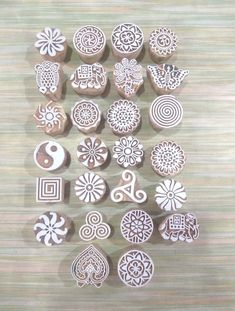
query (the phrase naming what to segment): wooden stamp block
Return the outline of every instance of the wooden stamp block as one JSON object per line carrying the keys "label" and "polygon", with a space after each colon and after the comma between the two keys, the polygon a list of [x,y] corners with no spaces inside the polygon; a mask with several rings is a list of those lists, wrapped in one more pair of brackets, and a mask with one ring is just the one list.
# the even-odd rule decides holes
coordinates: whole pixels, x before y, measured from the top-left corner
{"label": "wooden stamp block", "polygon": [[61,202],[64,200],[65,183],[62,177],[39,177],[37,178],[36,187],[36,202],[52,203]]}

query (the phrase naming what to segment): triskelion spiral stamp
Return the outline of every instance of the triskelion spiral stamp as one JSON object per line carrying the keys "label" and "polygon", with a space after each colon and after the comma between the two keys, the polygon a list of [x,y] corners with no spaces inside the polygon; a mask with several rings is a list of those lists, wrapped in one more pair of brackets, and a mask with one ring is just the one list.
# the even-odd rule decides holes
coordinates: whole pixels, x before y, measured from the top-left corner
{"label": "triskelion spiral stamp", "polygon": [[90,241],[96,238],[101,240],[106,239],[110,236],[111,231],[110,226],[106,223],[103,222],[103,219],[102,214],[96,211],[92,211],[87,214],[86,219],[86,224],[82,225],[79,231],[79,235],[82,240],[86,241]]}
{"label": "triskelion spiral stamp", "polygon": [[79,176],[75,182],[75,188],[74,186],[76,197],[77,195],[78,199],[86,203],[95,203],[100,201],[103,197],[106,191],[106,184],[103,178],[99,176],[99,175],[92,172],[88,172],[84,174],[80,176]]}
{"label": "triskelion spiral stamp", "polygon": [[81,101],[76,103],[72,109],[71,110],[71,119],[73,123],[81,132],[88,133],[96,131],[96,130],[100,123],[101,119],[101,112],[97,104],[90,100],[83,100]]}
{"label": "triskelion spiral stamp", "polygon": [[132,287],[142,287],[146,285],[151,279],[154,273],[154,265],[152,260],[145,252],[138,250],[132,250],[125,253],[119,260],[117,269],[120,280],[126,285]]}
{"label": "triskelion spiral stamp", "polygon": [[178,87],[179,87],[184,79],[189,73],[189,71],[187,70],[180,69],[174,65],[166,64],[160,64],[162,65],[147,66],[147,74],[154,89],[158,95],[170,94],[173,91]]}
{"label": "triskelion spiral stamp", "polygon": [[79,161],[85,166],[90,169],[92,169],[101,166],[106,162],[108,155],[108,149],[102,140],[96,137],[88,137],[83,140],[80,143],[77,148],[77,156]]}
{"label": "triskelion spiral stamp", "polygon": [[45,105],[41,104],[40,103],[34,115],[34,117],[37,127],[41,129],[47,134],[52,136],[53,135],[58,135],[63,133],[68,123],[67,117],[62,106],[62,105],[59,104],[52,101],[51,101]]}
{"label": "triskelion spiral stamp", "polygon": [[174,242],[179,241],[177,240],[182,241],[190,243],[197,239],[199,236],[199,225],[196,218],[195,214],[191,213],[186,213],[188,214],[174,214],[167,217],[166,217],[164,221],[160,224],[158,229],[162,237],[166,240],[170,240]]}
{"label": "triskelion spiral stamp", "polygon": [[51,246],[56,244],[60,244],[65,240],[68,233],[71,227],[72,222],[71,221],[68,217],[59,213],[55,212],[47,212],[39,216],[34,226],[34,230],[37,241],[41,242],[47,246]]}
{"label": "triskelion spiral stamp", "polygon": [[132,210],[126,213],[123,217],[121,221],[120,227],[122,235],[125,239],[131,243],[136,244],[146,242],[151,236],[153,232],[153,223],[152,219],[146,212],[142,210],[136,209],[137,210]]}
{"label": "triskelion spiral stamp", "polygon": [[114,55],[118,57],[120,59],[125,57],[129,59],[133,59],[137,58],[141,51],[143,46],[144,40],[144,36],[142,31],[137,25],[130,23],[126,23],[116,26],[114,29],[111,36],[111,41]]}
{"label": "triskelion spiral stamp", "polygon": [[73,44],[80,57],[84,62],[89,63],[95,63],[95,62],[100,60],[105,50],[106,43],[106,39],[104,34],[102,30],[99,28],[95,26],[91,25],[86,25],[88,26],[84,26],[76,31],[73,38]]}
{"label": "triskelion spiral stamp", "polygon": [[109,274],[109,264],[106,257],[101,253],[101,251],[96,248],[92,245],[90,245],[77,256],[73,262],[71,266],[71,271],[72,277],[77,281],[77,286],[82,287],[86,285],[93,285],[98,288],[101,287],[103,282],[105,281]]}
{"label": "triskelion spiral stamp", "polygon": [[171,29],[164,27],[160,27],[152,32],[150,35],[149,42],[149,47],[150,55],[154,61],[158,62],[159,61],[165,60],[174,54],[177,48],[178,39],[176,35]]}
{"label": "triskelion spiral stamp", "polygon": [[118,100],[113,103],[109,108],[107,112],[107,122],[110,127],[115,134],[120,135],[125,135],[133,133],[133,132],[139,127],[141,119],[140,111],[138,107],[134,102],[126,100]]}
{"label": "triskelion spiral stamp", "polygon": [[93,63],[95,64],[84,64],[78,67],[75,71],[71,76],[70,78],[73,89],[80,95],[95,95],[93,96],[101,95],[104,91],[106,87],[107,83],[107,80],[106,73],[102,65],[98,63]]}
{"label": "triskelion spiral stamp", "polygon": [[174,96],[168,95],[163,95],[158,97],[152,102],[152,103],[149,110],[149,117],[150,121],[154,128],[159,129],[165,129],[174,127],[178,125],[181,121],[183,117],[183,109],[180,103]]}
{"label": "triskelion spiral stamp", "polygon": [[59,143],[52,141],[47,140],[49,141],[44,141],[38,145],[36,147],[34,153],[34,161],[37,166],[42,169],[48,171],[54,171],[60,168],[65,165],[67,158],[67,152]]}
{"label": "triskelion spiral stamp", "polygon": [[162,176],[173,176],[179,173],[184,167],[186,160],[186,158],[183,149],[177,144],[173,141],[163,141],[153,147],[151,154],[151,158],[152,166],[155,172]]}
{"label": "triskelion spiral stamp", "polygon": [[159,183],[156,188],[155,200],[160,209],[167,211],[174,211],[181,208],[182,206],[186,201],[187,197],[185,189],[183,185],[179,182],[172,179],[166,179]]}
{"label": "triskelion spiral stamp", "polygon": [[40,55],[46,60],[62,62],[65,59],[67,50],[67,44],[65,36],[62,35],[60,30],[57,28],[44,27],[46,28],[41,32],[37,34],[37,41],[35,42],[35,46],[39,51]]}
{"label": "triskelion spiral stamp", "polygon": [[36,183],[36,202],[51,203],[55,203],[64,201],[65,183],[62,177],[38,177]]}
{"label": "triskelion spiral stamp", "polygon": [[115,64],[114,69],[113,76],[114,74],[115,85],[119,94],[123,97],[128,99],[135,95],[138,91],[140,87],[143,83],[144,82],[142,72],[142,66],[134,59],[128,60],[127,58],[123,58],[120,62]]}
{"label": "triskelion spiral stamp", "polygon": [[124,170],[126,171],[123,171],[121,179],[117,187],[112,190],[110,195],[112,201],[117,203],[120,202],[132,202],[140,204],[140,203],[144,203],[147,199],[147,195],[145,191],[141,190],[140,191],[139,185],[137,181],[136,175],[132,171],[128,170]]}

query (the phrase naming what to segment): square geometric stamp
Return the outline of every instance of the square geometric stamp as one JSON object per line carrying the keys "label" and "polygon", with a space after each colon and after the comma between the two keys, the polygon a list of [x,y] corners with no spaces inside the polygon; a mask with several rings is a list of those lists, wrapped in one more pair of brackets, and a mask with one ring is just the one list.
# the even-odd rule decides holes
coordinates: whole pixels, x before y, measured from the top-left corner
{"label": "square geometric stamp", "polygon": [[36,189],[36,202],[46,202],[50,203],[61,202],[64,200],[64,190],[65,184],[63,178],[59,177],[39,177],[37,178]]}

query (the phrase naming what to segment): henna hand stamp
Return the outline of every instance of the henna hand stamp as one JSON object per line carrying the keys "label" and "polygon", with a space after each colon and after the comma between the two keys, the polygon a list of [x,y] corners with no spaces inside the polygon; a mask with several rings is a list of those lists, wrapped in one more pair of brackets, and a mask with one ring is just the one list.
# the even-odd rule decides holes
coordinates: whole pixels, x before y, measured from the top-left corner
{"label": "henna hand stamp", "polygon": [[173,176],[179,173],[184,167],[186,160],[186,158],[183,149],[173,141],[162,141],[162,142],[154,146],[151,153],[151,158],[152,166],[155,172],[160,175],[163,176]]}
{"label": "henna hand stamp", "polygon": [[37,41],[35,42],[35,46],[39,51],[40,55],[46,60],[62,62],[65,59],[67,50],[67,45],[66,38],[62,35],[60,30],[56,28],[45,27],[45,29],[41,32],[37,34]]}
{"label": "henna hand stamp", "polygon": [[165,64],[160,64],[162,65],[147,66],[147,73],[151,83],[154,89],[158,95],[170,94],[173,91],[178,87],[180,86],[185,77],[189,74],[188,70],[179,69],[175,65]]}
{"label": "henna hand stamp", "polygon": [[111,194],[111,200],[116,203],[121,202],[125,202],[144,203],[147,199],[147,195],[145,191],[139,189],[139,183],[138,185],[137,179],[134,173],[130,170],[126,170],[122,172],[122,177],[117,187],[112,190],[110,196]]}
{"label": "henna hand stamp", "polygon": [[79,130],[84,133],[88,133],[96,131],[97,127],[99,126],[101,119],[101,113],[97,104],[96,105],[93,101],[87,100],[83,100],[81,101],[76,103],[74,107],[71,110],[71,118],[73,123],[78,129]]}
{"label": "henna hand stamp", "polygon": [[37,127],[42,129],[46,134],[51,135],[58,135],[63,133],[68,123],[67,117],[62,106],[59,104],[52,101],[51,101],[45,105],[40,104],[37,109],[34,115],[34,117]]}
{"label": "henna hand stamp", "polygon": [[121,221],[120,227],[122,235],[129,242],[134,244],[146,242],[151,236],[153,231],[153,223],[152,219],[145,211],[135,209],[137,210],[132,210],[126,213],[123,217]]}
{"label": "henna hand stamp", "polygon": [[58,143],[53,141],[48,141],[43,142],[36,146],[34,153],[34,161],[37,166],[42,169],[48,171],[54,171],[60,168],[66,163],[67,157],[67,153],[63,147]]}
{"label": "henna hand stamp", "polygon": [[134,166],[142,162],[144,153],[143,150],[143,145],[140,144],[138,139],[132,136],[128,136],[130,137],[122,137],[117,141],[115,143],[113,149],[113,156],[117,161],[117,163],[125,168],[129,166]]}
{"label": "henna hand stamp", "polygon": [[71,76],[70,80],[72,81],[72,86],[75,91],[80,95],[101,95],[104,91],[106,87],[107,83],[107,80],[106,73],[102,65],[98,63],[93,63],[95,64],[84,64],[78,67],[75,71]]}
{"label": "henna hand stamp", "polygon": [[164,221],[160,224],[158,229],[162,237],[166,240],[170,240],[174,242],[180,240],[178,241],[192,242],[199,237],[199,224],[197,223],[197,219],[195,215],[192,213],[189,213],[185,214],[174,214],[167,217],[166,217]]}
{"label": "henna hand stamp", "polygon": [[177,126],[181,121],[183,117],[183,109],[179,101],[177,101],[175,97],[170,95],[164,95],[157,97],[152,103],[149,110],[149,115],[150,121],[154,128],[158,128],[163,129],[171,128]]}
{"label": "henna hand stamp", "polygon": [[100,60],[103,55],[105,49],[106,43],[106,39],[104,34],[102,30],[99,28],[95,26],[91,25],[88,25],[81,28],[76,31],[73,38],[73,42],[74,46],[80,57],[84,62],[89,63],[94,63]]}
{"label": "henna hand stamp", "polygon": [[135,131],[138,127],[140,123],[141,119],[140,111],[136,104],[131,101],[125,100],[118,100],[113,103],[110,107],[107,112],[107,120],[108,124],[114,133],[118,135],[125,135],[130,134]]}
{"label": "henna hand stamp", "polygon": [[128,99],[136,94],[143,83],[142,66],[134,59],[128,60],[127,58],[123,58],[120,63],[116,63],[114,67],[114,71],[113,73],[115,81],[115,85],[117,89],[119,94],[123,97]]}
{"label": "henna hand stamp", "polygon": [[186,201],[187,197],[185,189],[183,185],[179,182],[172,179],[167,179],[158,184],[156,188],[155,200],[160,209],[167,211],[174,211],[182,207],[182,206]]}
{"label": "henna hand stamp", "polygon": [[71,271],[72,277],[76,280],[78,287],[82,287],[85,285],[93,285],[98,288],[101,287],[103,282],[105,281],[109,274],[109,265],[107,260],[105,256],[96,248],[92,245],[90,245],[77,256],[73,262],[71,266]]}
{"label": "henna hand stamp", "polygon": [[82,225],[79,231],[79,235],[82,240],[86,241],[90,241],[96,238],[101,240],[106,239],[110,236],[111,230],[109,225],[103,222],[103,219],[102,214],[96,211],[92,211],[87,214],[86,219],[86,224]]}
{"label": "henna hand stamp", "polygon": [[117,26],[114,29],[111,36],[111,41],[114,55],[118,57],[119,59],[125,57],[129,59],[133,59],[137,58],[141,51],[143,46],[144,41],[144,37],[143,33],[140,28],[136,25],[131,23],[125,23]]}
{"label": "henna hand stamp", "polygon": [[103,197],[106,191],[106,185],[104,179],[97,174],[96,174],[92,172],[88,172],[80,176],[75,182],[75,188],[74,186],[76,197],[77,195],[78,199],[86,203],[94,203],[100,201]]}
{"label": "henna hand stamp", "polygon": [[43,243],[47,246],[51,246],[56,244],[60,244],[65,240],[68,233],[71,227],[71,220],[65,216],[59,213],[55,212],[47,212],[43,214],[42,214],[37,220],[34,226],[34,230],[37,241]]}
{"label": "henna hand stamp", "polygon": [[63,178],[59,177],[39,177],[38,179],[37,177],[36,188],[36,202],[45,202],[49,203],[62,202],[64,199],[64,190],[65,184]]}
{"label": "henna hand stamp", "polygon": [[92,137],[88,137],[83,140],[80,143],[77,148],[77,156],[79,161],[85,166],[90,169],[92,169],[101,166],[106,162],[108,155],[108,149],[104,143],[104,142],[99,139],[100,138]]}
{"label": "henna hand stamp", "polygon": [[146,285],[151,279],[153,275],[154,271],[154,265],[152,260],[145,252],[138,250],[132,250],[125,253],[119,260],[117,269],[120,280],[126,285],[132,287],[142,287]]}

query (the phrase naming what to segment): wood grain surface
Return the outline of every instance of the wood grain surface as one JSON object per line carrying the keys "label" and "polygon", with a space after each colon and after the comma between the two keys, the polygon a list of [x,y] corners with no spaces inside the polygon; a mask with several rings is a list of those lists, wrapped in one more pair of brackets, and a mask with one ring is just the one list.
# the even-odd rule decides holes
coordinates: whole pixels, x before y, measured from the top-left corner
{"label": "wood grain surface", "polygon": [[[0,311],[94,310],[98,311],[115,310],[169,310],[180,311],[235,310],[235,0],[180,0],[148,0],[52,1],[0,0],[0,107],[1,111],[0,134],[1,195],[0,208]],[[49,176],[34,165],[32,155],[35,145],[48,137],[36,128],[32,116],[38,104],[46,101],[36,88],[33,66],[42,60],[34,47],[35,35],[45,26],[55,26],[61,29],[71,47],[73,32],[84,24],[94,24],[102,28],[108,39],[109,48],[102,62],[108,73],[112,85],[105,96],[95,98],[103,112],[119,97],[113,85],[112,70],[115,60],[110,50],[110,37],[113,27],[122,22],[133,22],[139,25],[145,36],[145,51],[142,55],[141,63],[145,68],[150,62],[146,42],[151,31],[159,25],[169,26],[176,32],[180,40],[177,55],[170,59],[171,63],[191,71],[181,90],[174,93],[183,105],[184,115],[182,125],[176,129],[157,132],[148,124],[148,107],[156,96],[145,76],[144,88],[136,100],[141,110],[143,121],[137,136],[144,146],[146,153],[144,165],[136,171],[141,184],[149,196],[148,202],[140,206],[152,215],[156,226],[163,215],[154,203],[155,184],[161,179],[152,171],[149,161],[149,154],[152,146],[164,138],[176,140],[184,149],[187,156],[187,165],[177,179],[184,184],[188,195],[188,200],[183,210],[197,213],[200,224],[200,239],[193,244],[163,242],[156,231],[151,240],[140,247],[153,258],[155,266],[154,277],[147,287],[139,289],[126,288],[118,279],[116,268],[118,257],[131,246],[120,235],[119,225],[122,215],[136,204],[113,204],[109,197],[101,204],[87,206],[79,203],[74,194],[73,187],[74,178],[86,171],[76,159],[76,147],[83,135],[74,127],[64,136],[56,139],[71,153],[71,165],[58,175],[70,182],[70,194],[64,204],[47,205],[35,203],[35,181],[37,176]],[[85,214],[94,209],[104,213],[114,232],[110,240],[94,242],[109,256],[112,263],[112,271],[106,283],[99,289],[92,287],[78,288],[70,274],[70,266],[75,256],[88,244],[79,240],[78,230],[85,218]],[[35,218],[49,209],[64,212],[75,221],[75,232],[70,241],[57,247],[47,248],[36,241],[32,229]],[[98,171],[107,181],[111,189],[118,183],[121,170],[113,160],[105,169]],[[62,103],[68,114],[78,97],[67,80]],[[68,77],[81,62],[76,52],[71,48],[63,69]],[[111,149],[115,137],[105,123],[99,135]]]}

